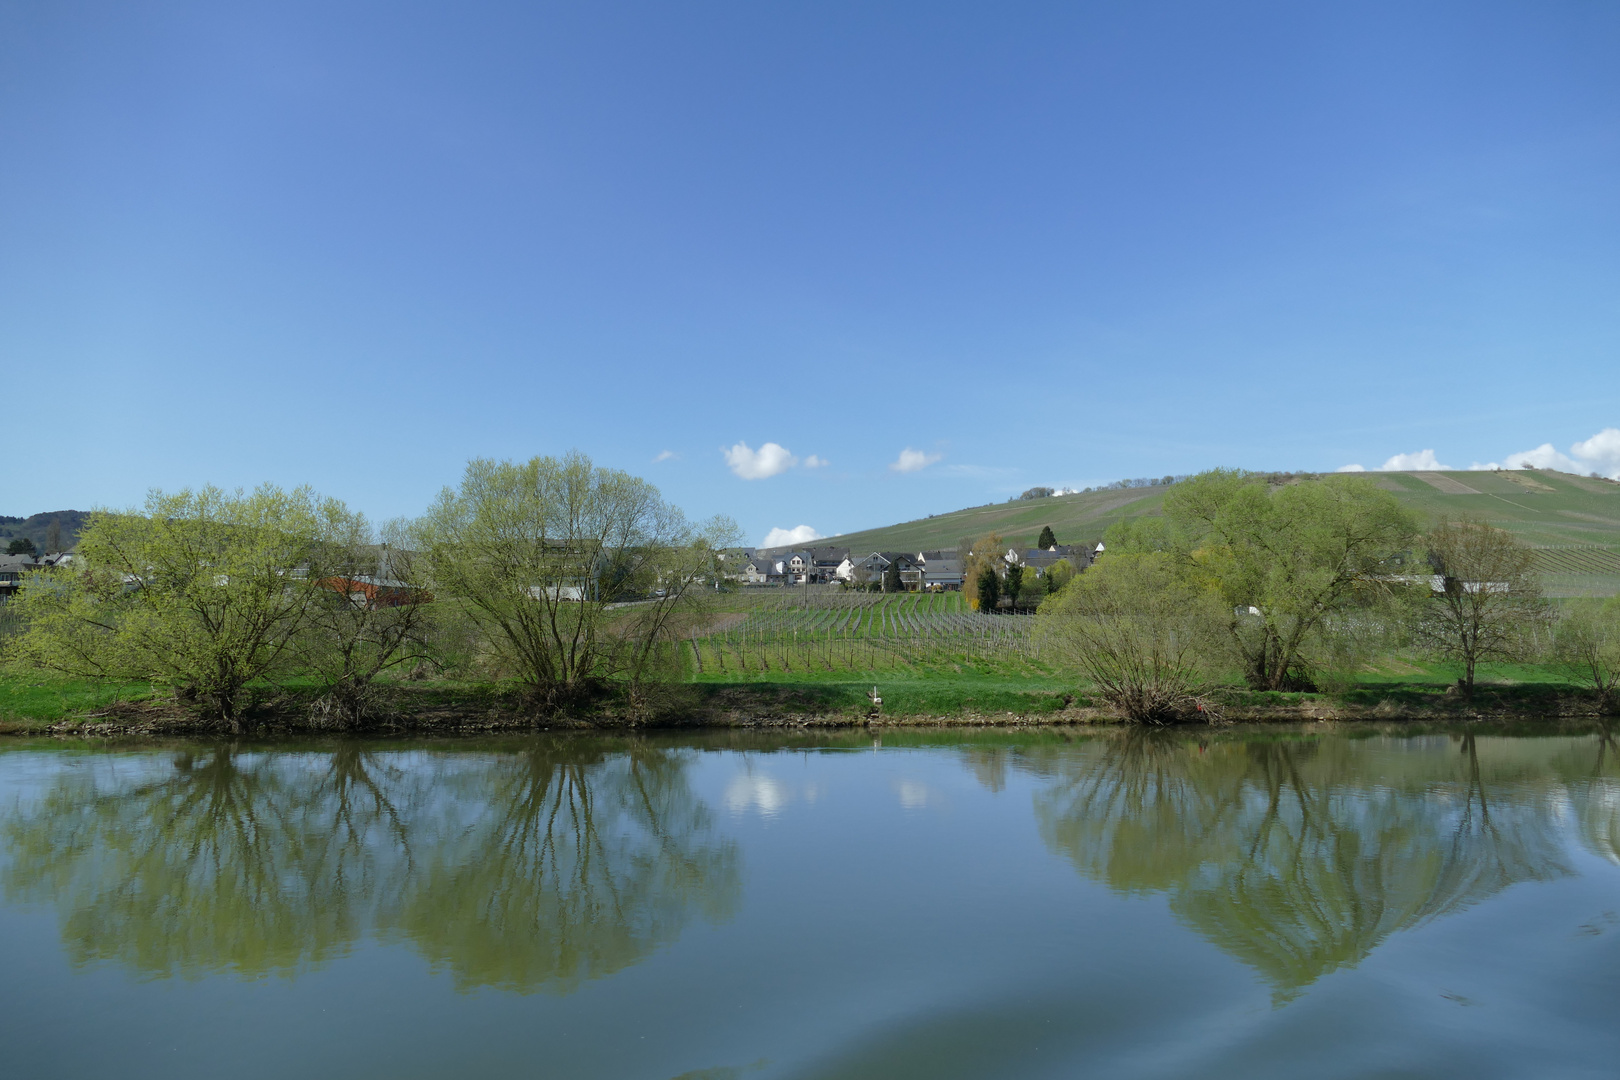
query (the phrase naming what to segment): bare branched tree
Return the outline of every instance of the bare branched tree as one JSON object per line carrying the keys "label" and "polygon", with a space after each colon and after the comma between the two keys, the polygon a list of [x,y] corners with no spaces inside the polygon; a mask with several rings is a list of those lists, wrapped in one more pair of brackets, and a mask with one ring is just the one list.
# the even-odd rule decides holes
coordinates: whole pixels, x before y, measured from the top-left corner
{"label": "bare branched tree", "polygon": [[302,664],[322,680],[325,692],[315,705],[316,714],[341,727],[356,727],[378,708],[377,679],[385,673],[425,659],[434,609],[425,585],[418,555],[410,548],[403,524],[393,523],[378,538],[363,515],[334,500],[323,500],[318,508],[319,538],[313,549],[309,571],[313,593],[297,643]]}
{"label": "bare branched tree", "polygon": [[1620,597],[1606,599],[1582,599],[1569,602],[1554,631],[1554,654],[1557,660],[1570,674],[1593,690],[1600,711],[1607,713],[1620,706]]}
{"label": "bare branched tree", "polygon": [[1428,555],[1436,577],[1429,600],[1420,605],[1414,625],[1415,639],[1435,652],[1462,662],[1465,672],[1458,685],[1465,697],[1473,694],[1477,665],[1483,661],[1524,659],[1533,646],[1533,629],[1546,625],[1550,613],[1533,570],[1531,551],[1508,533],[1478,520],[1443,523],[1427,536]]}

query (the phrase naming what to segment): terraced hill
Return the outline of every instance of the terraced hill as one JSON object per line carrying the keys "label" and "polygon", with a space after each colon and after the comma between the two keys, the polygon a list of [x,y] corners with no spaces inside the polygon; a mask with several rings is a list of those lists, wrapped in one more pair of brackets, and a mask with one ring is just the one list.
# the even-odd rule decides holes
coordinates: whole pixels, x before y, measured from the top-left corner
{"label": "terraced hill", "polygon": [[[1535,548],[1550,593],[1561,595],[1620,593],[1620,483],[1543,470],[1491,472],[1419,472],[1374,474],[1372,479],[1433,523],[1445,518],[1474,517],[1510,531]],[[1042,527],[1050,525],[1060,542],[1096,542],[1110,524],[1123,518],[1161,513],[1166,487],[1091,492],[982,506],[830,538],[819,543],[846,545],[857,551],[930,549],[955,546],[964,538],[977,538],[995,530],[1012,545],[1033,545]]]}

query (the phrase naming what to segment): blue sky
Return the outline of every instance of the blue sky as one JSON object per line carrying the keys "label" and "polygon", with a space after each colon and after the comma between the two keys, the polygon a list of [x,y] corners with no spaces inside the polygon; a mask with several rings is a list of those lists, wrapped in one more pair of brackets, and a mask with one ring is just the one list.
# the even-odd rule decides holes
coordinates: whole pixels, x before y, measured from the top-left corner
{"label": "blue sky", "polygon": [[0,358],[8,380],[0,514],[139,502],[148,486],[311,484],[380,518],[415,513],[474,456],[526,457],[575,449],[651,479],[691,514],[730,513],[755,543],[776,527],[835,533],[1006,498],[1034,484],[1075,487],[1222,465],[1321,470],[1357,465],[1540,463],[1620,473],[1620,5],[1601,3],[664,4],[0,3]]}

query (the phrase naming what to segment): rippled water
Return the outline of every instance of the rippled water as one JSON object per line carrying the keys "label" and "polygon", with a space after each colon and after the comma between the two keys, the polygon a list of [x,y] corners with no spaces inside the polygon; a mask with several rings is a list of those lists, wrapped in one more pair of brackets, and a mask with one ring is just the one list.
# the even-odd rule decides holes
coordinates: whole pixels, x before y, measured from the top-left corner
{"label": "rippled water", "polygon": [[90,748],[10,743],[0,753],[0,1069],[16,1077],[593,1077],[706,1080],[790,1077],[1614,1077],[1620,1069],[1620,752],[1606,737],[1186,735],[1044,732],[618,739],[561,736],[473,743],[360,743]]}

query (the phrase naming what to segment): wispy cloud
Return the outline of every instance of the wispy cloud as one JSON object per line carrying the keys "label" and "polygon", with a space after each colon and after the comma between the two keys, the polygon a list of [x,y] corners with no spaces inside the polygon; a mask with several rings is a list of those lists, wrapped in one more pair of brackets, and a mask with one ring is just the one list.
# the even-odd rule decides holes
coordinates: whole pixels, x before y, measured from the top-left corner
{"label": "wispy cloud", "polygon": [[926,452],[907,447],[901,451],[896,461],[890,464],[889,468],[893,471],[901,473],[907,473],[919,471],[942,459],[943,454]]}
{"label": "wispy cloud", "polygon": [[766,442],[757,451],[750,448],[745,442],[740,441],[729,449],[721,449],[727,464],[737,476],[746,480],[764,479],[777,475],[798,464],[798,460],[788,449],[774,442]]}
{"label": "wispy cloud", "polygon": [[812,454],[805,458],[803,463],[806,468],[819,468],[828,466],[831,463],[826,459],[815,454]]}
{"label": "wispy cloud", "polygon": [[761,545],[764,548],[772,548],[792,546],[801,546],[823,537],[816,529],[808,525],[800,525],[790,529],[774,527],[766,535]]}
{"label": "wispy cloud", "polygon": [[662,451],[653,459],[653,463],[660,463],[669,460],[677,459],[680,455],[668,449]]}

